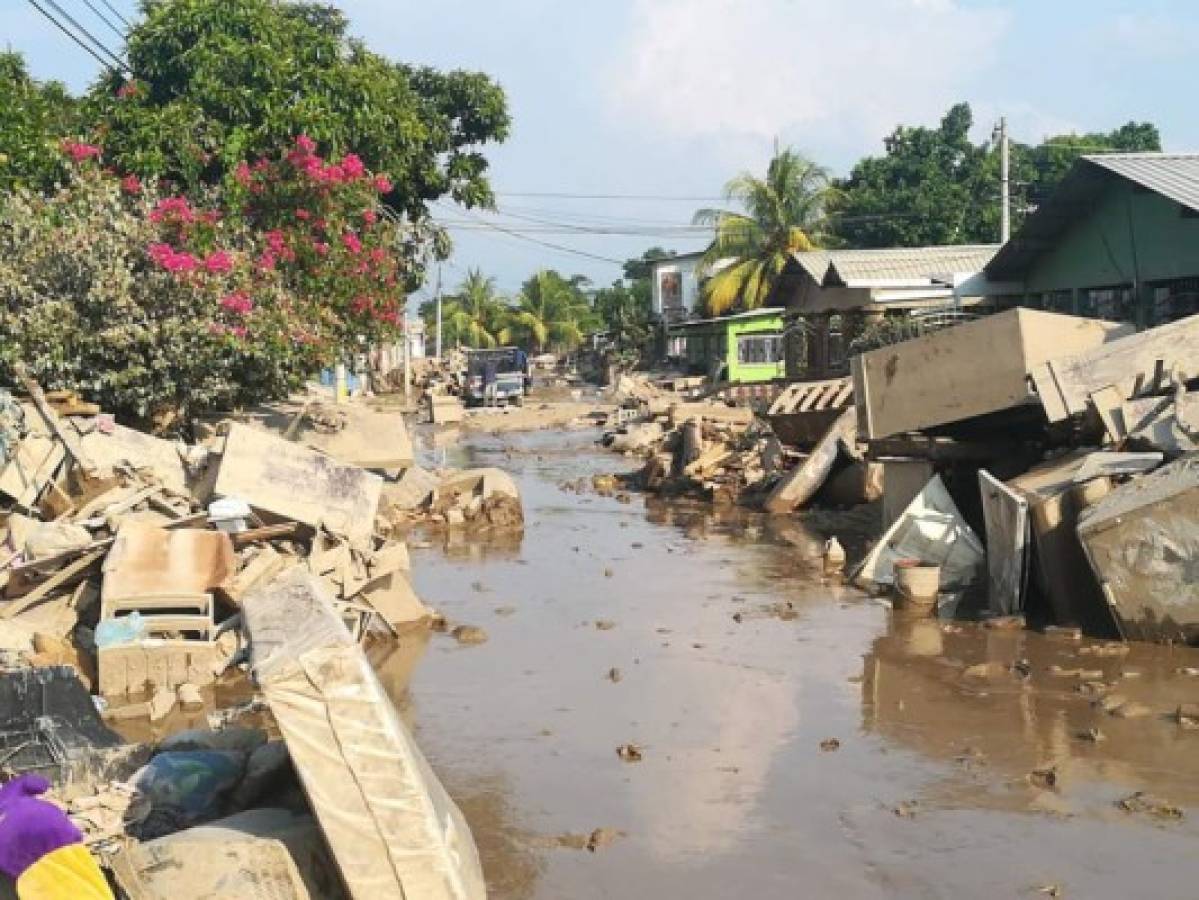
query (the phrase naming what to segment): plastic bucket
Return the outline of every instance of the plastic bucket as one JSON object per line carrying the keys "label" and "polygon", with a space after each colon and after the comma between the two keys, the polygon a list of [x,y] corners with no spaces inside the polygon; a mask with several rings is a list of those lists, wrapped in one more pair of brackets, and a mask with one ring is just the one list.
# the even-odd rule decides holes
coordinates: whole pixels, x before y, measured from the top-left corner
{"label": "plastic bucket", "polygon": [[894,568],[895,599],[897,608],[928,610],[935,608],[940,588],[940,566],[929,564],[913,559],[903,559],[896,562]]}

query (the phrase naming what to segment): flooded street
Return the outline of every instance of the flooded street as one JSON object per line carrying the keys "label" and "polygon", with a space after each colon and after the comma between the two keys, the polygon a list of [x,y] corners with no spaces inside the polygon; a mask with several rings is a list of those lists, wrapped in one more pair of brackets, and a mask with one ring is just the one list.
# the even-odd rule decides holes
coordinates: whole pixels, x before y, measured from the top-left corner
{"label": "flooded street", "polygon": [[[1134,645],[1127,655],[1093,653],[1093,641],[901,618],[851,588],[823,583],[815,555],[822,539],[835,532],[856,560],[868,538],[868,518],[830,515],[775,524],[741,513],[720,522],[708,508],[655,505],[564,490],[561,484],[632,464],[594,447],[595,431],[550,431],[476,437],[443,450],[448,465],[502,466],[519,482],[527,523],[522,540],[451,539],[413,552],[414,584],[422,598],[453,621],[484,627],[490,640],[474,647],[435,634],[413,674],[406,706],[420,745],[473,827],[493,898],[1018,897],[1058,889],[1064,897],[1192,897],[1199,872],[1195,811],[1199,804],[1199,735],[1171,718],[1178,704],[1199,700],[1199,652]],[[618,829],[624,836],[593,852],[559,845],[563,835],[587,835],[597,828]],[[1173,805],[1129,813],[1115,804],[1138,790]],[[1123,719],[1091,702],[1104,690],[1125,701]],[[383,678],[401,691],[405,661],[383,664]],[[630,742],[641,749],[641,761],[622,760],[616,748]]]}

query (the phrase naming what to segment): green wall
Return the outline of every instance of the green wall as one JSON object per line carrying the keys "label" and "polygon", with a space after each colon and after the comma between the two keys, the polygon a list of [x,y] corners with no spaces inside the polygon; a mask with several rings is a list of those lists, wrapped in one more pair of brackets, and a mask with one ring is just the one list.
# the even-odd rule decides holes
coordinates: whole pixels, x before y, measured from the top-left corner
{"label": "green wall", "polygon": [[759,316],[734,318],[697,325],[670,328],[670,336],[686,337],[686,356],[689,367],[706,374],[711,371],[713,358],[718,357],[727,364],[729,381],[736,383],[752,383],[769,381],[784,376],[784,360],[780,359],[777,363],[743,364],[738,362],[737,339],[740,335],[771,333],[782,334],[784,325],[781,311],[764,310]]}
{"label": "green wall", "polygon": [[1029,293],[1108,287],[1199,276],[1199,218],[1184,218],[1178,204],[1158,194],[1141,189],[1126,180],[1113,178],[1090,212],[1082,216],[1057,239],[1054,245],[1030,267],[1024,284]]}

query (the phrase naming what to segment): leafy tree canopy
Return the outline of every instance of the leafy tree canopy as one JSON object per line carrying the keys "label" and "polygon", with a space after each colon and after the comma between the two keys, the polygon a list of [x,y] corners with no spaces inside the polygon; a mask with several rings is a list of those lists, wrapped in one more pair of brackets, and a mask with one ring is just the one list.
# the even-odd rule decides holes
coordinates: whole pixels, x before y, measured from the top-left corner
{"label": "leafy tree canopy", "polygon": [[246,157],[278,155],[301,133],[310,136],[333,157],[355,152],[371,170],[389,175],[395,188],[387,199],[414,219],[424,216],[426,201],[447,194],[467,206],[488,205],[492,199],[482,145],[506,138],[510,119],[503,90],[485,75],[463,71],[443,72],[391,62],[348,36],[346,16],[330,5],[273,0],[143,0],[143,18],[128,33],[127,58],[136,78],[127,82],[114,72],[102,77],[90,93],[90,116],[107,159],[127,171],[168,178],[188,187],[222,180]]}
{"label": "leafy tree canopy", "polygon": [[[994,145],[972,143],[969,134],[974,118],[968,103],[953,105],[936,128],[900,126],[884,141],[884,156],[863,158],[838,186],[842,192],[835,229],[840,239],[852,247],[917,246],[968,243],[989,243],[999,240],[1000,224],[999,195],[1000,161]],[[1080,154],[1108,151],[1160,150],[1160,135],[1153,124],[1131,122],[1110,132],[1050,137],[1038,145],[1011,143],[1012,228],[1017,229],[1025,214],[1049,196]]]}
{"label": "leafy tree canopy", "polygon": [[0,94],[4,98],[0,105],[0,190],[9,191],[16,187],[46,189],[65,173],[58,144],[76,127],[78,104],[59,82],[39,83],[30,77],[22,57],[14,52],[1,52],[0,57]]}

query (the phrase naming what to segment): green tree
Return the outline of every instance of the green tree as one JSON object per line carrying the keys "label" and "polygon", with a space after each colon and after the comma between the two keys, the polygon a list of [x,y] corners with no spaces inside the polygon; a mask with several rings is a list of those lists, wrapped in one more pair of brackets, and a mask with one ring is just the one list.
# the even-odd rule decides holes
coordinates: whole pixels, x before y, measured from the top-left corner
{"label": "green tree", "polygon": [[552,270],[541,270],[525,281],[512,309],[510,323],[504,333],[503,342],[511,340],[533,352],[541,352],[549,348],[574,349],[581,343],[586,333],[597,325],[590,307],[581,289],[579,278],[569,279]]}
{"label": "green tree", "polygon": [[597,290],[592,297],[592,308],[608,337],[618,350],[643,348],[651,334],[650,320],[651,302],[649,294],[641,295],[626,282],[616,281],[610,287]]}
{"label": "green tree", "polygon": [[[455,292],[443,298],[442,313],[443,343],[448,346],[462,345],[472,348],[490,348],[498,345],[506,327],[508,309],[496,291],[494,278],[484,276],[480,269],[471,269]],[[429,334],[434,333],[436,326],[436,301],[429,301],[420,308]]]}
{"label": "green tree", "polygon": [[702,260],[702,270],[709,274],[702,290],[705,304],[711,315],[720,315],[735,309],[753,309],[763,306],[792,252],[811,250],[826,240],[829,208],[836,198],[827,171],[791,148],[775,154],[763,179],[745,171],[725,186],[726,200],[739,206],[741,210],[701,209],[693,216],[696,224],[714,226],[715,235]]}
{"label": "green tree", "polygon": [[968,135],[974,119],[968,103],[959,103],[950,109],[936,128],[899,126],[885,141],[885,156],[864,158],[855,165],[849,177],[838,185],[843,194],[836,225],[838,236],[853,247],[924,246],[995,241],[998,230],[998,163],[994,164],[994,178],[987,175],[987,149],[973,144]]}
{"label": "green tree", "polygon": [[60,82],[39,83],[30,77],[21,54],[0,51],[0,94],[5,98],[0,105],[0,190],[9,191],[17,186],[46,190],[65,175],[59,148],[60,143],[78,127],[78,105]]}
{"label": "green tree", "polygon": [[394,186],[387,199],[413,219],[424,218],[426,201],[448,194],[466,206],[486,205],[493,200],[481,147],[508,135],[509,117],[503,90],[483,74],[461,71],[443,72],[391,62],[348,36],[346,16],[330,5],[269,0],[143,0],[143,18],[130,29],[125,50],[136,80],[125,82],[114,72],[101,78],[90,94],[91,115],[108,160],[125,170],[168,178],[188,187],[223,180],[241,159],[284,153],[297,135],[308,135],[333,157],[354,152],[374,171],[386,174]]}
{"label": "green tree", "polygon": [[[959,102],[948,111],[937,128],[900,126],[884,141],[885,155],[860,159],[848,178],[838,183],[842,196],[835,225],[838,238],[852,247],[924,246],[967,243],[991,243],[999,240],[1000,224],[999,196],[1000,160],[994,143],[973,144],[968,135],[974,120],[969,104]],[[1017,229],[1028,211],[1046,200],[1082,153],[1160,150],[1160,135],[1153,124],[1130,122],[1110,132],[1050,137],[1037,146],[1011,142],[1011,176],[1013,187],[1012,229]]]}

